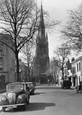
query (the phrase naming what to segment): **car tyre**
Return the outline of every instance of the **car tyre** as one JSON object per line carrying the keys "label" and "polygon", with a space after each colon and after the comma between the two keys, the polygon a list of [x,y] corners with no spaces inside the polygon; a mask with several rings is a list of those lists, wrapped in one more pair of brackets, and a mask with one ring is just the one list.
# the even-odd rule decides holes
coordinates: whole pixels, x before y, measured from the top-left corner
{"label": "car tyre", "polygon": [[70,87],[69,88],[70,90]]}
{"label": "car tyre", "polygon": [[29,104],[29,99],[30,97],[28,95],[28,100],[26,100],[26,103]]}
{"label": "car tyre", "polygon": [[34,95],[34,88],[31,92],[32,95]]}
{"label": "car tyre", "polygon": [[76,90],[77,94],[79,91],[79,87],[77,85]]}
{"label": "car tyre", "polygon": [[2,111],[5,112],[6,107],[2,107]]}

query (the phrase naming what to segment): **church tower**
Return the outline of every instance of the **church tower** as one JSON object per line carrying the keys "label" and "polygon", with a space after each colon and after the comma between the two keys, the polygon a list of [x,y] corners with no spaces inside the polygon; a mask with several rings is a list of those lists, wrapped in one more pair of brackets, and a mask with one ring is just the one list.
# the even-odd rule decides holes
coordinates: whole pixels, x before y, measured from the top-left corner
{"label": "church tower", "polygon": [[44,23],[43,10],[42,6],[41,4],[41,8],[40,21],[40,25],[39,23],[40,29],[38,31],[38,35],[36,39],[36,55],[35,59],[37,75],[39,78],[39,80],[42,75],[46,75],[46,73],[49,67],[49,56],[48,41],[48,36],[46,32],[45,34],[45,27]]}

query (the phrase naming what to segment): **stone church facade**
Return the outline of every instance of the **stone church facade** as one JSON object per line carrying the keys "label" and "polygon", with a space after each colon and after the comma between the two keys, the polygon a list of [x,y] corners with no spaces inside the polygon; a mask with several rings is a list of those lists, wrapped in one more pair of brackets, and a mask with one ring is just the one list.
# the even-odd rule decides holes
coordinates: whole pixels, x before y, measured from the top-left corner
{"label": "stone church facade", "polygon": [[40,28],[38,31],[38,34],[36,40],[36,54],[35,59],[36,73],[36,77],[37,75],[40,79],[40,76],[45,75],[46,75],[47,71],[49,67],[49,51],[48,47],[49,49],[48,42],[48,36],[46,32],[45,31],[45,27],[43,13],[43,9],[41,4],[41,9],[40,22],[40,26],[39,24]]}

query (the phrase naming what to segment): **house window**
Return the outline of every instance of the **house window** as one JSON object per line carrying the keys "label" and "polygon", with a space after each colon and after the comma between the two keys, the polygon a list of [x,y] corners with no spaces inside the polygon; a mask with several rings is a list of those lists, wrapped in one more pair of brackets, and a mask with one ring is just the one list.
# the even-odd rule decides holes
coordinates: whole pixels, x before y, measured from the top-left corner
{"label": "house window", "polygon": [[79,71],[81,71],[81,63],[79,61]]}
{"label": "house window", "polygon": [[78,62],[77,64],[77,73],[78,71]]}
{"label": "house window", "polygon": [[76,67],[73,67],[72,70],[72,74],[75,74],[76,72]]}
{"label": "house window", "polygon": [[0,43],[0,51],[2,54],[3,50],[3,45],[4,44]]}
{"label": "house window", "polygon": [[3,68],[3,59],[4,58],[0,57],[0,70],[4,69]]}

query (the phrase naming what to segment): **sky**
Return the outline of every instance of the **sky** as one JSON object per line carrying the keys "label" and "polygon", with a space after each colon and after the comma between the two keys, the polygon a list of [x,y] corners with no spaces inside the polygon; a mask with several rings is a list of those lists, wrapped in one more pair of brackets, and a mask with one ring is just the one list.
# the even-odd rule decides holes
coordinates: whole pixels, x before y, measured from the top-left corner
{"label": "sky", "polygon": [[61,43],[60,35],[61,35],[60,31],[67,21],[68,19],[69,14],[68,16],[68,11],[71,10],[76,9],[82,2],[82,0],[36,0],[37,3],[40,7],[41,5],[41,1],[42,3],[42,4],[44,11],[48,11],[49,15],[50,15],[50,19],[53,20],[59,21],[62,23],[58,25],[57,25],[54,30],[50,33],[48,33],[49,48],[49,56],[51,60],[53,56],[54,58],[55,53],[54,55],[54,50],[58,49],[57,48]]}

